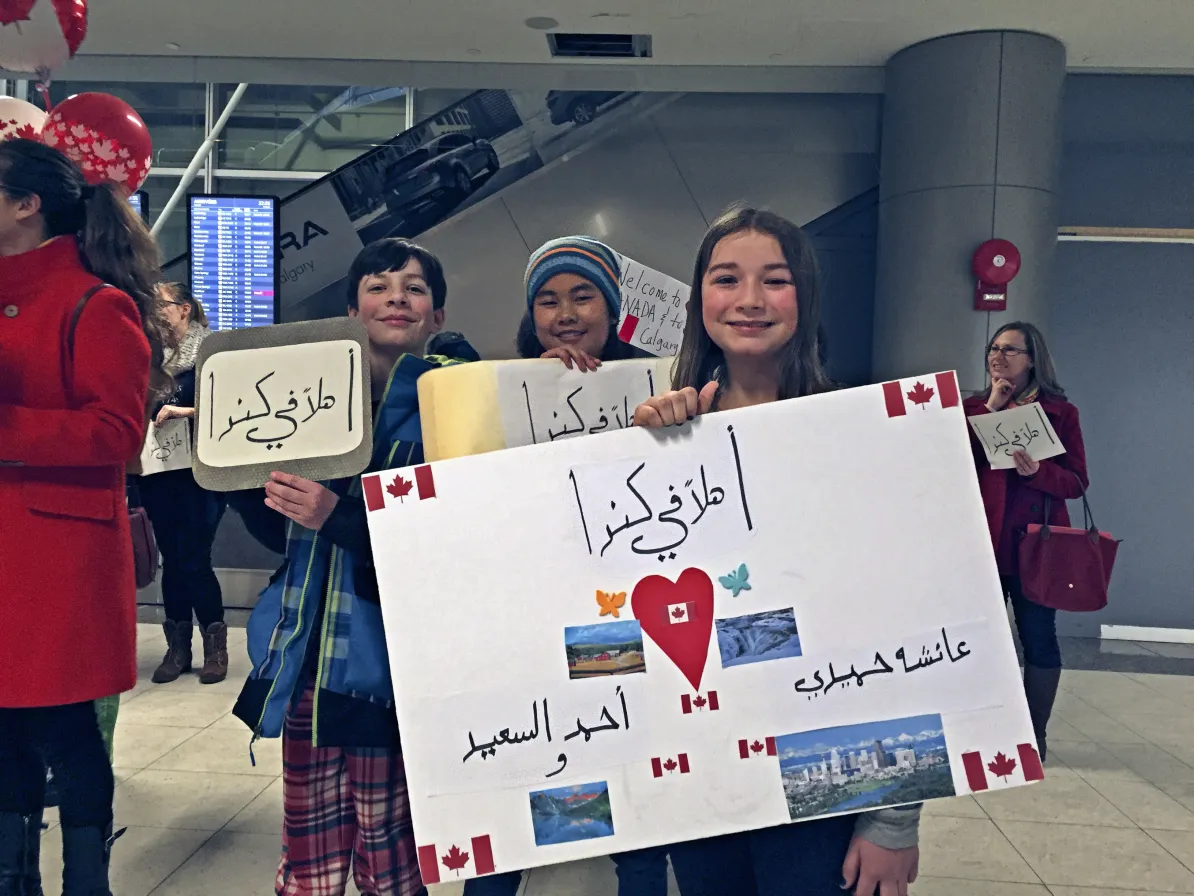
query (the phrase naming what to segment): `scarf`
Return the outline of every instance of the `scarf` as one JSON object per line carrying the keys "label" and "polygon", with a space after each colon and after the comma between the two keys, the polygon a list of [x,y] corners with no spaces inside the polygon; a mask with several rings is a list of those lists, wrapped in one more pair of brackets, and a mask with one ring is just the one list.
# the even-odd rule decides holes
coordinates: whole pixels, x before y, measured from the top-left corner
{"label": "scarf", "polygon": [[171,377],[175,377],[179,374],[194,368],[199,350],[202,343],[212,332],[207,327],[195,321],[191,321],[186,334],[177,346],[166,350],[162,366],[163,371]]}
{"label": "scarf", "polygon": [[1007,403],[1007,408],[1009,409],[1029,404],[1035,402],[1039,396],[1039,386],[1034,378],[1030,384],[1017,396]]}

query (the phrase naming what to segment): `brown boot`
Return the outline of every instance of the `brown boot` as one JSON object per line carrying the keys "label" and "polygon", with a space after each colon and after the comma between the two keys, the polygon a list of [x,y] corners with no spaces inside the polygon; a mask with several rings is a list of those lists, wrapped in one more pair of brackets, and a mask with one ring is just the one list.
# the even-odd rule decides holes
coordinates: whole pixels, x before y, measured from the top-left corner
{"label": "brown boot", "polygon": [[192,637],[193,627],[191,621],[177,622],[167,620],[163,625],[167,642],[167,651],[162,662],[152,675],[152,681],[158,684],[172,682],[178,679],[180,675],[191,671],[192,663]]}
{"label": "brown boot", "polygon": [[200,684],[212,684],[224,681],[228,673],[227,626],[224,622],[214,623],[205,630],[201,630],[204,652],[204,664],[200,674]]}

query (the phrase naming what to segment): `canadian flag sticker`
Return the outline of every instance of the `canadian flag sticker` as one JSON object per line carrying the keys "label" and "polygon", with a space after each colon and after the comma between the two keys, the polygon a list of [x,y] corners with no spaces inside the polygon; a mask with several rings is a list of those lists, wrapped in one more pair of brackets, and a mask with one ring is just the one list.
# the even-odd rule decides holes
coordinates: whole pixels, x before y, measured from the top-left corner
{"label": "canadian flag sticker", "polygon": [[696,603],[691,601],[685,603],[671,604],[667,605],[666,610],[669,622],[673,624],[683,623],[691,621],[694,617],[696,612]]}
{"label": "canadian flag sticker", "polygon": [[436,884],[441,882],[440,864],[449,871],[455,872],[457,877],[472,864],[472,873],[476,876],[494,873],[495,867],[489,834],[471,838],[470,850],[465,850],[455,843],[442,850],[434,844],[425,845],[417,847],[417,855],[421,877],[424,884]]}
{"label": "canadian flag sticker", "polygon": [[629,343],[633,337],[639,323],[639,319],[636,315],[627,314],[621,325],[618,335],[621,341]]}
{"label": "canadian flag sticker", "polygon": [[978,751],[967,752],[962,754],[963,765],[971,791],[975,792],[988,790],[993,782],[996,786],[1006,783],[1014,777],[1027,782],[1044,780],[1044,771],[1038,752],[1032,744],[1023,743],[1018,745],[1015,756],[1009,756],[1000,751],[991,757],[985,757]]}
{"label": "canadian flag sticker", "polygon": [[698,693],[695,697],[685,694],[681,696],[681,705],[683,714],[691,714],[695,708],[699,712],[707,709],[711,711],[719,711],[719,705],[718,694],[716,690],[712,690],[703,696]]}
{"label": "canadian flag sticker", "polygon": [[957,407],[960,403],[960,394],[956,378],[952,371],[929,377],[885,383],[882,386],[887,413],[889,417],[907,416],[911,410],[941,409]]}
{"label": "canadian flag sticker", "polygon": [[770,756],[777,756],[776,738],[772,737],[767,737],[763,739],[740,739],[738,743],[739,757],[745,759],[763,755]]}
{"label": "canadian flag sticker", "polygon": [[433,473],[431,465],[424,465],[411,471],[405,470],[396,473],[372,474],[362,477],[362,487],[366,503],[367,511],[371,512],[383,509],[388,506],[436,498],[436,491]]}
{"label": "canadian flag sticker", "polygon": [[673,758],[656,757],[651,759],[652,765],[653,777],[658,778],[662,777],[666,774],[687,774],[691,771],[687,753],[681,753]]}

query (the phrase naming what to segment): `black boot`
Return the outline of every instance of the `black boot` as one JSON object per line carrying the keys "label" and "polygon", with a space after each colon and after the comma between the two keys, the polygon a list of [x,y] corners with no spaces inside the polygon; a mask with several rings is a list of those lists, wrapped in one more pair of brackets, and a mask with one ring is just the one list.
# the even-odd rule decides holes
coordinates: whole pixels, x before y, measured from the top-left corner
{"label": "black boot", "polygon": [[111,896],[108,876],[111,847],[116,838],[112,833],[112,825],[104,829],[93,827],[62,827],[63,859],[63,896]]}
{"label": "black boot", "polygon": [[1046,728],[1051,715],[1059,684],[1061,668],[1044,668],[1026,665],[1024,669],[1024,686],[1031,718],[1042,762],[1046,757]]}
{"label": "black boot", "polygon": [[27,817],[12,813],[0,813],[0,896],[42,896],[39,857],[42,815],[38,813]]}

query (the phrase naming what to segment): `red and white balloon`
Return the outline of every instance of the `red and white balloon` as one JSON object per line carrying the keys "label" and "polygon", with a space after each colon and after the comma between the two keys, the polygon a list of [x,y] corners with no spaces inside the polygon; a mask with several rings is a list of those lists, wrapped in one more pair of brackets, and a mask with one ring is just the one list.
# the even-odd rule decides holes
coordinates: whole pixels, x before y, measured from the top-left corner
{"label": "red and white balloon", "polygon": [[152,161],[152,144],[146,124],[128,104],[116,97],[101,93],[80,93],[57,104],[50,113],[42,130],[41,138],[44,143],[62,152],[77,163],[89,184],[109,182],[124,186],[130,193],[137,190],[148,176]]}
{"label": "red and white balloon", "polygon": [[0,68],[15,72],[38,73],[43,74],[75,55],[87,34],[88,0],[0,0]]}
{"label": "red and white balloon", "polygon": [[31,103],[12,97],[0,97],[0,141],[15,138],[38,139],[48,114]]}

